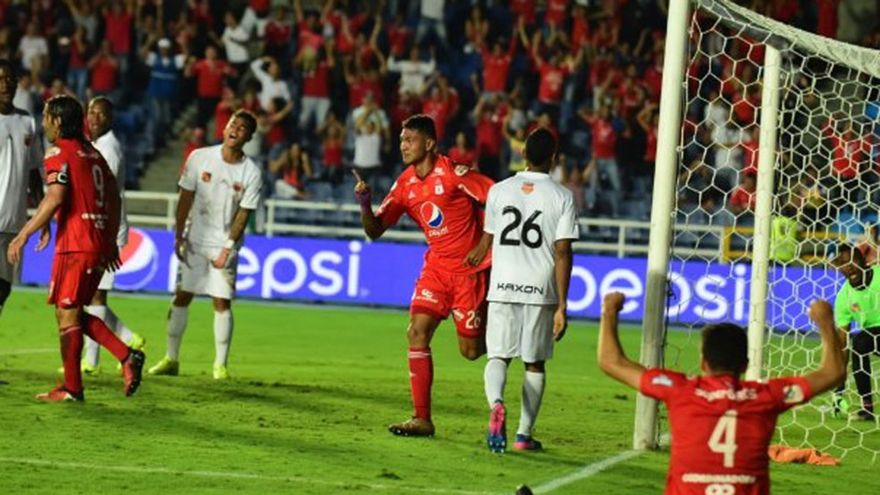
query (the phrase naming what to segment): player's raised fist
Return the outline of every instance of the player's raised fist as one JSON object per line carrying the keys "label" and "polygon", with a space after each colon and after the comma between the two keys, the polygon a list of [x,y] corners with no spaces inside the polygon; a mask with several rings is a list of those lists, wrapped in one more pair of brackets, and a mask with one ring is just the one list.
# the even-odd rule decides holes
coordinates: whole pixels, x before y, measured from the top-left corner
{"label": "player's raised fist", "polygon": [[830,303],[824,300],[818,299],[812,302],[809,311],[809,316],[811,320],[817,323],[824,321],[833,320],[833,309]]}
{"label": "player's raised fist", "polygon": [[612,311],[617,312],[621,311],[622,308],[625,301],[625,297],[622,293],[618,292],[610,292],[604,296],[603,305],[603,309]]}

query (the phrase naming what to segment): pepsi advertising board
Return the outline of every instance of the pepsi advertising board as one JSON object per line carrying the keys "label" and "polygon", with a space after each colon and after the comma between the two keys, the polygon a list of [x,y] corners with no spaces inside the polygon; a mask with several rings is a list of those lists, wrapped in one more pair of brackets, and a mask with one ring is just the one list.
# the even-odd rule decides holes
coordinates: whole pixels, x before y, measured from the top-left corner
{"label": "pepsi advertising board", "polygon": [[[347,240],[249,235],[239,254],[236,296],[246,298],[407,307],[423,261],[425,245]],[[670,298],[667,312],[670,322],[688,324],[732,321],[745,325],[748,317],[751,268],[748,264],[723,264],[695,261],[673,263],[670,268]],[[593,255],[575,255],[568,306],[573,317],[599,318],[602,294],[618,290],[628,296],[620,318],[629,321],[640,321],[643,317],[646,264],[645,258],[622,258]],[[161,293],[173,293],[179,261],[174,254],[173,233],[169,231],[131,228],[128,245],[122,251],[123,264],[116,277],[116,290]],[[776,267],[770,269],[770,303],[767,308],[767,319],[773,327],[809,329],[805,314],[809,304],[816,296],[831,300],[842,282],[835,273],[820,267]],[[46,286],[50,277],[53,246],[40,253],[33,252],[38,239],[34,235],[26,248],[21,283]]]}

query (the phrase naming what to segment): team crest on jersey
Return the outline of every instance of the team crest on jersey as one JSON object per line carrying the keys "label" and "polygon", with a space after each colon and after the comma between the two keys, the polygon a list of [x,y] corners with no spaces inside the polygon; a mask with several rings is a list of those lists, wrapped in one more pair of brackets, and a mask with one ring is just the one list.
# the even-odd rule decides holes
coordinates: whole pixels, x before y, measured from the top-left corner
{"label": "team crest on jersey", "polygon": [[445,171],[441,168],[439,167],[435,167],[433,171],[433,174],[438,176],[442,176],[445,175]]}
{"label": "team crest on jersey", "polygon": [[661,374],[656,376],[651,380],[651,384],[654,385],[669,387],[672,387],[673,384],[671,379],[666,375]]}
{"label": "team crest on jersey", "polygon": [[201,180],[206,183],[210,182],[212,177],[212,173],[205,171],[203,171],[201,175]]}
{"label": "team crest on jersey", "polygon": [[456,165],[454,169],[454,173],[458,176],[463,176],[469,172],[470,171],[470,167],[466,165]]}
{"label": "team crest on jersey", "polygon": [[443,213],[439,206],[431,202],[426,202],[421,205],[420,212],[423,220],[430,228],[436,229],[442,226],[444,219]]}
{"label": "team crest on jersey", "polygon": [[435,185],[434,190],[435,195],[442,195],[444,192],[443,183],[438,181]]}
{"label": "team crest on jersey", "polygon": [[240,182],[234,182],[232,186],[234,192],[239,193],[243,190],[243,184]]}
{"label": "team crest on jersey", "polygon": [[525,194],[531,194],[534,190],[534,183],[529,182],[525,182],[521,187],[522,192]]}
{"label": "team crest on jersey", "polygon": [[850,309],[854,312],[860,312],[861,310],[860,305],[857,303],[852,303]]}
{"label": "team crest on jersey", "polygon": [[783,388],[783,399],[786,404],[796,404],[800,403],[804,401],[805,395],[803,390],[800,386],[796,384],[792,384],[787,386]]}
{"label": "team crest on jersey", "polygon": [[30,147],[33,141],[33,135],[29,134],[27,134],[24,138],[24,143],[26,147]]}
{"label": "team crest on jersey", "polygon": [[51,158],[60,154],[61,151],[59,147],[55,146],[52,146],[46,150],[44,157],[46,159]]}
{"label": "team crest on jersey", "polygon": [[413,199],[417,196],[416,195],[414,191],[410,191],[408,195],[408,199]]}

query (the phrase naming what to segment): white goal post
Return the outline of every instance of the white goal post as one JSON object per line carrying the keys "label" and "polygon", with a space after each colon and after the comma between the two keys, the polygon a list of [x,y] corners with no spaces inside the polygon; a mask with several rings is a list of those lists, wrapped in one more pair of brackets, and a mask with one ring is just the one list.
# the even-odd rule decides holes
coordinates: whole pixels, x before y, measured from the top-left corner
{"label": "white goal post", "polygon": [[[748,327],[749,363],[746,379],[756,380],[804,371],[817,363],[815,332],[802,316],[812,297],[833,298],[841,282],[825,262],[840,241],[852,243],[869,225],[880,224],[880,73],[880,52],[824,38],[769,19],[727,0],[670,0],[667,26],[644,307],[641,363],[649,368],[664,365],[667,327],[670,323],[696,333],[703,322],[732,321]],[[876,458],[880,452],[880,428],[877,424],[854,427],[849,419],[832,417],[830,408],[820,404],[803,413],[794,410],[791,420],[780,421],[779,437],[783,443],[829,449],[837,456],[864,449]],[[660,436],[657,401],[637,395],[633,447],[640,450],[657,448]],[[722,237],[696,236],[674,229],[675,223],[724,226]],[[786,257],[778,234],[770,234],[777,225],[798,225],[796,245]],[[677,248],[695,245],[701,248],[719,246],[722,259],[694,258]],[[713,295],[697,306],[691,287],[713,288]],[[846,393],[852,404],[859,401],[850,382]],[[677,301],[668,300],[670,290],[676,293]]]}

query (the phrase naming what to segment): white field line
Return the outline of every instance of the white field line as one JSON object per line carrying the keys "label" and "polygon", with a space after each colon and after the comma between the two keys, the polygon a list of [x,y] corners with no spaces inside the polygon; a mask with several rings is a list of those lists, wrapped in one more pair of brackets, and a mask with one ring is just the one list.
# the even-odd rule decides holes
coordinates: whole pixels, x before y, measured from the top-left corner
{"label": "white field line", "polygon": [[378,484],[366,483],[353,480],[349,483],[305,477],[297,475],[285,476],[275,476],[244,472],[224,471],[210,471],[198,470],[192,471],[168,469],[159,467],[123,466],[117,466],[61,461],[0,457],[0,464],[20,464],[39,467],[116,472],[125,473],[169,475],[219,479],[249,480],[296,483],[335,487],[349,490],[359,488],[366,488],[372,490],[385,492],[404,491],[416,493],[425,493],[459,495],[496,495],[492,492],[460,490],[423,487],[401,484]]}
{"label": "white field line", "polygon": [[59,348],[33,348],[29,349],[22,349],[0,350],[0,356],[22,355],[29,354],[34,354],[55,353],[59,352]]}
{"label": "white field line", "polygon": [[[591,477],[619,464],[627,461],[644,453],[643,451],[629,450],[631,451],[625,451],[611,457],[584,466],[570,473],[543,483],[532,488],[533,493],[538,494],[549,493],[566,485]],[[669,440],[669,434],[662,434],[660,440],[660,444],[667,444]]]}

